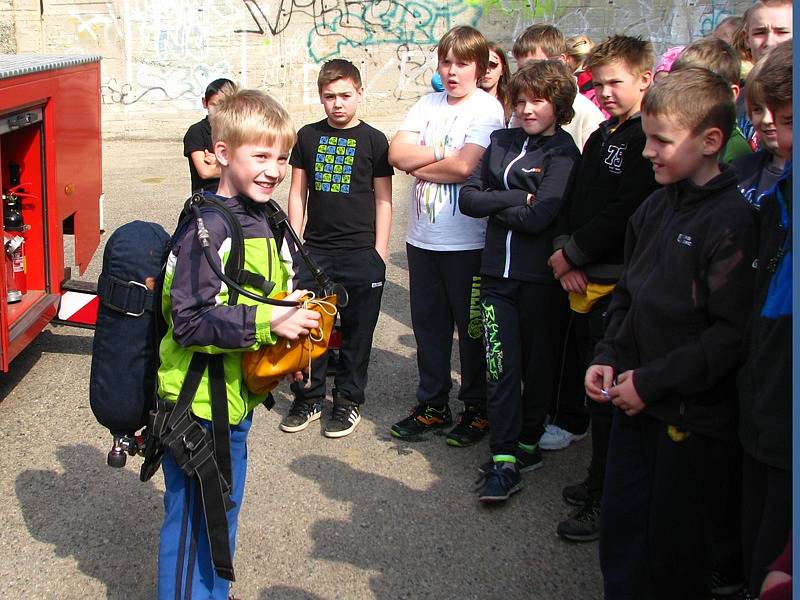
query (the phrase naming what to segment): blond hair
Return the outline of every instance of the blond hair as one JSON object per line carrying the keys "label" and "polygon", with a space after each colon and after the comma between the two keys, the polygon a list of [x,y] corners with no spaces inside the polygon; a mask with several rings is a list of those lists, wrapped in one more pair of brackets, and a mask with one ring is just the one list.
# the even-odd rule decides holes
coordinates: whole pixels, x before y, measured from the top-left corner
{"label": "blond hair", "polygon": [[289,114],[279,102],[268,94],[258,90],[240,90],[230,95],[226,96],[220,101],[214,114],[210,117],[213,143],[220,141],[225,142],[230,150],[249,144],[279,145],[287,150],[291,149],[296,140],[296,133]]}
{"label": "blond hair", "polygon": [[709,127],[715,127],[722,131],[724,144],[728,140],[732,132],[736,118],[736,113],[733,94],[729,84],[723,77],[701,67],[688,67],[675,71],[671,71],[669,76],[653,84],[644,97],[642,105],[642,114],[666,116],[680,126],[691,131],[696,136]]}
{"label": "blond hair", "polygon": [[598,67],[607,65],[616,62],[623,62],[631,74],[638,77],[647,71],[651,71],[654,65],[655,57],[652,44],[639,37],[634,37],[618,35],[614,35],[592,48],[584,63],[585,68],[590,71]]}
{"label": "blond hair", "polygon": [[708,69],[721,76],[731,85],[740,85],[741,61],[735,49],[722,39],[710,37],[696,41],[686,47],[674,63],[670,71],[672,73],[678,70],[689,67],[699,67]]}

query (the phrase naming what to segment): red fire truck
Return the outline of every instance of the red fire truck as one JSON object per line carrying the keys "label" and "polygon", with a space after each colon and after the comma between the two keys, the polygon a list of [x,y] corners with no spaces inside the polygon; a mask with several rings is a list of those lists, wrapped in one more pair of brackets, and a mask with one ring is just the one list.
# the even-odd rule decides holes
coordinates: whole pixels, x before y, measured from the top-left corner
{"label": "red fire truck", "polygon": [[0,370],[7,371],[10,363],[52,320],[68,321],[74,324],[90,326],[95,322],[97,307],[92,285],[72,280],[72,265],[83,274],[100,242],[102,199],[101,119],[99,98],[100,82],[100,56],[33,55],[0,55],[0,167],[3,207],[4,268],[0,271]]}

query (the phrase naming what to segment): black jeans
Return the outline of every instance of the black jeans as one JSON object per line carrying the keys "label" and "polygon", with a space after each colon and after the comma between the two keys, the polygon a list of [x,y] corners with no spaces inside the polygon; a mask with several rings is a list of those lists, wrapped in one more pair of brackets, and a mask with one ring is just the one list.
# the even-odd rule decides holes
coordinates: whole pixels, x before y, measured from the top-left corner
{"label": "black jeans", "polygon": [[558,353],[559,315],[566,300],[561,286],[504,279],[484,275],[482,279],[481,300],[484,321],[487,369],[487,411],[490,424],[490,450],[492,454],[513,454],[519,443],[536,444],[544,431],[544,420],[552,400]]}
{"label": "black jeans", "polygon": [[[359,404],[364,403],[368,374],[368,366],[374,331],[380,311],[380,306],[385,280],[385,264],[374,248],[332,255],[309,252],[320,267],[333,281],[342,284],[348,292],[349,300],[347,306],[340,308],[340,330],[342,339],[333,391],[334,399],[341,398]],[[327,353],[311,363],[311,387],[305,390],[303,382],[294,382],[291,387],[297,399],[314,401],[324,399],[326,392],[326,376],[328,357]],[[301,265],[295,277],[295,289],[308,289],[318,292],[316,285],[305,264]]]}
{"label": "black jeans", "polygon": [[419,383],[416,396],[418,403],[439,406],[447,405],[451,386],[451,357],[454,325],[457,329],[461,374],[461,385],[458,397],[467,405],[484,407],[486,395],[483,331],[480,307],[480,274],[481,250],[453,251],[429,251],[407,244],[407,248],[412,326],[416,340]]}

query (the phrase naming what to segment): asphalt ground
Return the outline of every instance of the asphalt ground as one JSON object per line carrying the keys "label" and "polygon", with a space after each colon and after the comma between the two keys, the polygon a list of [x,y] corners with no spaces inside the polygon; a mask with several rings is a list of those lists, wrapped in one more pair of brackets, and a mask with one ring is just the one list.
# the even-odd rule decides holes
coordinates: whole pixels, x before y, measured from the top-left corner
{"label": "asphalt ground", "polygon": [[[579,545],[562,542],[554,527],[570,510],[560,497],[563,485],[582,480],[591,450],[588,438],[563,451],[545,454],[545,467],[524,476],[525,488],[502,507],[481,507],[473,490],[477,467],[489,456],[486,442],[467,449],[449,448],[440,434],[412,443],[396,441],[388,433],[389,426],[412,410],[417,379],[414,339],[410,325],[404,236],[411,178],[401,173],[394,180],[394,222],[384,298],[370,365],[370,380],[362,421],[355,433],[337,441],[322,436],[322,420],[297,434],[282,433],[277,426],[291,404],[287,388],[281,386],[274,411],[257,410],[249,440],[249,470],[235,562],[238,579],[233,588],[236,598],[294,600],[329,599],[591,599],[603,596],[596,543]],[[104,463],[112,438],[94,419],[87,400],[92,343],[92,331],[50,326],[12,363],[10,372],[0,376],[0,545],[0,598],[72,599],[103,598],[131,600],[154,598],[163,483],[160,473],[146,484],[138,481],[139,458],[130,458],[125,469],[111,469]],[[188,191],[188,169],[179,143],[115,141],[104,144],[105,238],[119,225],[134,219],[154,220],[171,229]],[[455,414],[462,408],[456,398],[458,371],[454,355],[452,406]],[[97,279],[102,247],[82,279]],[[276,196],[284,202],[288,180]]]}

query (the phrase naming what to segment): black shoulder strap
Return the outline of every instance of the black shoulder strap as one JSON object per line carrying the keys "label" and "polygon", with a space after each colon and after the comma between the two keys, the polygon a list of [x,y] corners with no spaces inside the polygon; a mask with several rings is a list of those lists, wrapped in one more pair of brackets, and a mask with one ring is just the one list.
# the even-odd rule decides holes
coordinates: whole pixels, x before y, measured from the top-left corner
{"label": "black shoulder strap", "polygon": [[[271,281],[272,273],[272,255],[268,252],[268,267],[269,279],[262,275],[244,269],[245,255],[244,234],[239,221],[223,201],[212,195],[194,194],[186,203],[182,214],[186,215],[191,219],[191,212],[188,207],[189,202],[199,203],[202,210],[214,210],[223,217],[231,236],[232,241],[230,254],[224,266],[224,271],[227,276],[241,285],[248,285],[261,291],[267,297],[273,291],[275,284]],[[228,300],[229,305],[237,304],[239,293],[234,289],[229,289]]]}
{"label": "black shoulder strap", "polygon": [[[227,397],[225,388],[223,356],[194,352],[176,403],[169,415],[164,428],[166,433],[161,440],[170,450],[174,459],[186,475],[196,477],[205,518],[212,560],[216,571],[222,577],[233,582],[235,577],[229,538],[227,511],[231,508],[230,493],[232,482]],[[208,370],[212,412],[212,440],[207,429],[191,416],[190,407],[207,368]]]}

